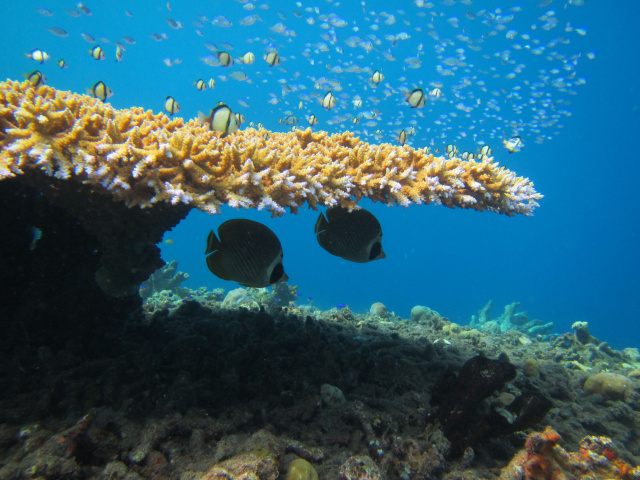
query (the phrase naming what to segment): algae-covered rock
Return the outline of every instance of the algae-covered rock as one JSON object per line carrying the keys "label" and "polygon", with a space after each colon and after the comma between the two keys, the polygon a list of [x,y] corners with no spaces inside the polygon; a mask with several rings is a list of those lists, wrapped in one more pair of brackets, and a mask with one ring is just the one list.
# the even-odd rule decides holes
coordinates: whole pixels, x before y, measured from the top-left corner
{"label": "algae-covered rock", "polygon": [[274,480],[279,478],[279,473],[282,467],[282,460],[284,453],[284,447],[281,441],[267,430],[261,430],[256,432],[244,441],[240,441],[240,435],[231,435],[225,442],[224,438],[219,441],[215,457],[218,459],[230,457],[216,464],[198,480],[224,480],[233,479],[260,480]]}
{"label": "algae-covered rock", "polygon": [[243,288],[239,288],[232,290],[227,294],[222,303],[220,307],[227,309],[234,309],[238,307],[242,302],[249,300],[253,300],[253,298],[247,290]]}
{"label": "algae-covered rock", "polygon": [[443,324],[442,331],[445,334],[459,334],[461,331],[461,326],[457,324],[452,322],[444,325]]}
{"label": "algae-covered rock", "polygon": [[439,314],[428,307],[419,305],[417,305],[412,308],[411,313],[411,322],[427,322],[431,321],[434,317],[439,317]]}
{"label": "algae-covered rock", "polygon": [[588,323],[583,321],[577,321],[572,324],[571,328],[575,330],[575,334],[577,339],[583,344],[587,344],[592,342],[592,339],[588,329]]}
{"label": "algae-covered rock", "polygon": [[338,407],[345,403],[346,399],[342,391],[337,387],[327,384],[323,384],[321,387],[321,397],[325,404],[331,407]]}
{"label": "algae-covered rock", "polygon": [[606,397],[613,399],[623,400],[627,392],[633,388],[634,384],[630,379],[622,375],[609,372],[603,372],[591,376],[586,380],[583,387],[586,393],[591,394],[600,394]]}
{"label": "algae-covered rock", "polygon": [[285,480],[318,480],[318,475],[313,466],[306,460],[299,458],[297,458],[290,463],[287,475]]}
{"label": "algae-covered rock", "polygon": [[378,316],[382,318],[387,318],[388,316],[388,312],[386,307],[383,303],[379,302],[373,303],[370,309],[370,313],[371,313]]}
{"label": "algae-covered rock", "polygon": [[382,480],[384,477],[374,462],[369,456],[357,455],[348,458],[344,464],[340,468],[339,480],[358,480],[362,479],[371,480]]}
{"label": "algae-covered rock", "polygon": [[538,362],[533,358],[527,358],[524,363],[523,367],[523,371],[525,375],[529,378],[534,379],[539,378],[540,374]]}

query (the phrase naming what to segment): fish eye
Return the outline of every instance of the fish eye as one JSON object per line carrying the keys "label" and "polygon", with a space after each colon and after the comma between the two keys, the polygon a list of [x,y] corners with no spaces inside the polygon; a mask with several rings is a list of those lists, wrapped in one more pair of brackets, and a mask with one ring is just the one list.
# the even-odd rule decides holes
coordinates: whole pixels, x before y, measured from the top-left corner
{"label": "fish eye", "polygon": [[369,260],[373,260],[379,256],[382,250],[381,242],[377,242],[372,245],[372,247],[369,256]]}
{"label": "fish eye", "polygon": [[278,263],[274,268],[270,276],[269,282],[272,284],[276,283],[283,277],[284,273],[284,268],[282,263]]}

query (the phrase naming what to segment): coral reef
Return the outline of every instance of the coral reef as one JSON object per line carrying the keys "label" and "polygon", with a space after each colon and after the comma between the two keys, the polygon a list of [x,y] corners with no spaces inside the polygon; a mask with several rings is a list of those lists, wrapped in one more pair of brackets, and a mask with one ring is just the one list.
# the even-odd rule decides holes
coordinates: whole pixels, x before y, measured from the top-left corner
{"label": "coral reef", "polygon": [[[542,420],[558,431],[569,445],[577,445],[583,437],[594,434],[610,437],[616,448],[592,451],[599,465],[603,455],[636,465],[640,457],[638,380],[634,373],[640,366],[632,348],[626,353],[569,340],[575,334],[562,335],[559,342],[531,339],[513,329],[499,335],[454,324],[431,310],[428,316],[411,319],[389,314],[389,319],[344,308],[321,311],[281,305],[261,289],[249,290],[257,310],[238,305],[222,308],[222,294],[213,299],[211,293],[179,297],[179,306],[144,316],[128,316],[116,327],[117,344],[92,322],[92,330],[65,329],[65,343],[52,347],[39,338],[38,345],[0,353],[0,478],[82,479],[90,480],[121,479],[284,478],[306,459],[319,478],[386,479],[496,480],[502,469],[526,443],[524,428],[540,427],[545,397],[554,403]],[[624,398],[599,394],[586,395],[583,386],[588,377],[606,371],[628,378]],[[322,402],[323,384],[337,385],[345,396],[332,407]],[[49,320],[55,328],[64,320],[53,315]],[[88,349],[95,335],[103,345]],[[315,478],[307,465],[301,472]],[[607,477],[629,480],[635,477],[614,476]],[[536,477],[536,463],[529,469]]]}
{"label": "coral reef", "polygon": [[433,388],[431,396],[431,404],[438,409],[432,414],[441,422],[443,432],[452,444],[452,452],[454,456],[462,455],[467,447],[477,445],[479,441],[487,438],[521,430],[533,426],[542,420],[553,404],[546,398],[534,390],[523,392],[517,397],[510,396],[508,405],[490,408],[488,412],[482,412],[487,409],[482,407],[485,399],[498,392],[510,381],[516,377],[516,369],[503,355],[500,360],[492,360],[483,356],[477,356],[465,362],[457,375],[451,371],[446,371],[441,374]]}
{"label": "coral reef", "polygon": [[554,326],[553,322],[543,322],[537,319],[530,319],[527,312],[516,312],[521,302],[516,302],[509,304],[504,307],[504,313],[497,318],[491,319],[491,311],[494,303],[491,299],[479,312],[477,316],[473,315],[471,319],[470,326],[481,330],[489,331],[496,334],[500,334],[510,330],[518,330],[534,338],[538,335],[545,336],[549,335],[553,330]]}
{"label": "coral reef", "polygon": [[177,295],[189,295],[190,291],[180,285],[189,278],[189,274],[184,272],[178,271],[177,261],[173,260],[168,263],[151,274],[148,279],[141,283],[139,290],[140,295],[144,301],[156,293],[167,291]]}
{"label": "coral reef", "polygon": [[387,144],[373,145],[361,142],[350,133],[334,135],[309,130],[281,133],[270,133],[249,129],[224,138],[193,120],[188,122],[137,108],[119,111],[89,96],[58,91],[48,86],[33,87],[30,82],[0,82],[0,126],[3,131],[0,158],[0,179],[25,175],[45,175],[88,186],[94,191],[106,193],[130,206],[148,207],[159,202],[190,205],[211,213],[218,212],[222,204],[246,208],[268,209],[275,215],[282,215],[287,207],[294,212],[306,203],[310,207],[338,205],[353,208],[361,198],[401,205],[434,203],[454,207],[493,211],[510,215],[519,214],[530,215],[541,197],[528,179],[521,178],[493,161],[464,161],[458,158],[436,158],[419,150]]}
{"label": "coral reef", "polygon": [[[391,204],[430,203],[511,214],[530,215],[541,197],[529,181],[489,160],[480,162],[440,158],[406,147],[364,144],[348,132],[337,136],[311,130],[269,134],[251,129],[222,138],[194,121],[186,122],[138,108],[119,111],[97,99],[23,82],[0,82],[0,197],[4,206],[1,221],[7,232],[0,240],[0,248],[13,254],[0,275],[8,287],[0,293],[0,314],[6,318],[1,342],[11,349],[24,345],[36,349],[50,338],[63,345],[65,332],[72,328],[105,333],[82,345],[91,350],[100,338],[115,338],[122,323],[140,313],[139,285],[164,264],[157,246],[165,232],[176,225],[194,207],[214,214],[222,204],[271,210],[275,216],[302,206],[339,205],[354,207],[362,197]],[[175,290],[152,288],[144,303],[146,313],[177,309],[185,298],[177,299]],[[297,298],[294,288],[278,287],[278,296],[273,302],[288,306]],[[55,328],[46,315],[58,316],[63,327]],[[110,348],[104,339],[97,349]]]}
{"label": "coral reef", "polygon": [[503,469],[499,480],[550,480],[557,479],[586,478],[596,480],[640,480],[640,467],[633,467],[621,459],[616,453],[614,444],[609,438],[602,436],[589,436],[582,439],[578,452],[568,452],[559,445],[561,438],[559,434],[548,426],[543,432],[534,432],[529,435],[526,441],[525,448],[512,459],[508,466]]}

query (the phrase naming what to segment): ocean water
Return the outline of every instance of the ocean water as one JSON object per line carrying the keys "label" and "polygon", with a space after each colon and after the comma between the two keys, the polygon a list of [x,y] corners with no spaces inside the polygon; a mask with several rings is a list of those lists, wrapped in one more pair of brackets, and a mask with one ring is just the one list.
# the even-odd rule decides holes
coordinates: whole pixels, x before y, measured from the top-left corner
{"label": "ocean water", "polygon": [[[267,211],[225,209],[214,217],[194,210],[161,244],[164,260],[178,259],[179,269],[191,274],[187,286],[232,289],[238,285],[215,278],[205,267],[204,250],[207,233],[229,218],[250,218],[267,224],[283,242],[285,268],[292,285],[299,285],[300,303],[310,302],[323,309],[346,303],[353,311],[367,311],[372,303],[381,302],[406,319],[413,305],[426,305],[462,325],[492,298],[496,315],[504,305],[518,300],[532,318],[555,322],[557,332],[568,331],[574,321],[588,321],[593,334],[617,348],[640,346],[640,269],[637,185],[640,178],[640,69],[637,27],[640,10],[638,2],[554,1],[532,2],[481,1],[317,2],[124,2],[85,2],[92,15],[83,14],[75,2],[43,1],[5,2],[0,37],[0,76],[19,80],[38,67],[52,87],[83,93],[101,79],[115,92],[108,100],[116,109],[140,106],[160,112],[167,94],[173,96],[182,108],[177,115],[189,119],[223,101],[251,121],[278,132],[291,128],[277,121],[293,114],[306,129],[305,115],[315,114],[320,122],[312,128],[333,133],[351,129],[370,142],[396,142],[401,129],[415,128],[408,144],[442,150],[451,143],[461,150],[476,151],[484,142],[492,147],[496,161],[532,180],[544,197],[532,217],[513,217],[434,206],[393,207],[362,202],[381,221],[386,259],[358,265],[330,255],[318,246],[312,230],[319,212],[307,210],[273,219]],[[440,87],[444,96],[419,110],[410,108],[405,99],[407,90]],[[215,49],[228,50],[237,61],[233,67],[211,66]],[[501,141],[520,134],[526,147],[510,155]],[[337,108],[326,112],[318,102],[330,88],[338,98]],[[37,48],[52,56],[42,66],[24,55]],[[275,48],[282,59],[280,66],[268,67],[262,55]],[[216,80],[216,88],[198,91],[193,84],[198,78]],[[249,50],[256,54],[254,65],[241,65],[236,59]],[[107,57],[97,62],[87,52],[100,43]],[[369,80],[374,69],[382,72],[386,78],[376,87]],[[115,62],[115,41],[125,46],[122,62]],[[172,29],[166,18],[182,22],[182,28]],[[246,72],[248,80],[234,79],[232,72]],[[50,27],[65,29],[67,36],[52,34]],[[61,70],[56,63],[62,57],[69,67]],[[363,107],[353,106],[355,96],[362,97]],[[124,36],[135,38],[135,44],[126,43]]]}

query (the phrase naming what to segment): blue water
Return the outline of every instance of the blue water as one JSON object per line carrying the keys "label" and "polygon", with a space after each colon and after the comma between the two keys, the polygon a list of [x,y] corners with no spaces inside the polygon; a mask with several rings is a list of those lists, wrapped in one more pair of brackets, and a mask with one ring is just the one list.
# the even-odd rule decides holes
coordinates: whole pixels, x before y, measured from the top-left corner
{"label": "blue water", "polygon": [[[517,114],[502,107],[500,121],[472,113],[468,119],[450,106],[455,103],[449,82],[496,67],[502,76],[509,70],[495,56],[487,59],[468,51],[474,62],[469,73],[457,72],[453,79],[436,74],[433,38],[414,29],[432,20],[415,14],[426,10],[411,2],[400,2],[404,15],[391,8],[389,2],[366,2],[367,12],[386,10],[395,14],[396,22],[373,31],[359,2],[332,3],[320,0],[294,8],[294,2],[269,2],[270,9],[244,9],[240,2],[172,2],[172,12],[164,2],[86,2],[93,15],[74,17],[64,12],[75,7],[73,2],[5,2],[0,37],[0,76],[19,80],[37,67],[46,75],[49,86],[83,93],[100,79],[115,92],[109,100],[116,108],[140,106],[159,112],[168,94],[182,105],[178,115],[193,119],[199,110],[207,112],[220,100],[269,129],[283,131],[288,127],[277,122],[289,109],[305,128],[304,113],[314,113],[320,121],[314,128],[336,132],[355,127],[374,143],[373,130],[381,129],[382,141],[395,142],[399,131],[413,119],[417,133],[411,140],[412,146],[430,145],[442,149],[447,142],[472,151],[484,140],[492,146],[497,161],[533,180],[538,191],[545,195],[533,217],[512,217],[432,206],[392,207],[362,202],[381,221],[386,260],[357,265],[329,255],[318,246],[312,231],[318,212],[304,210],[298,215],[271,218],[268,212],[224,210],[218,217],[195,211],[166,237],[174,242],[161,244],[164,260],[178,259],[180,269],[192,275],[187,286],[232,289],[237,285],[217,279],[206,268],[203,252],[207,233],[229,218],[251,218],[267,224],[282,239],[286,271],[292,284],[299,285],[301,304],[310,296],[317,307],[328,308],[343,303],[362,313],[378,300],[406,319],[413,305],[426,305],[463,325],[491,298],[498,314],[504,304],[519,301],[532,318],[555,322],[557,332],[568,331],[573,321],[589,321],[592,333],[616,347],[640,347],[640,269],[637,185],[640,178],[640,119],[639,4],[587,1],[583,7],[557,1],[541,8],[531,2],[474,2],[469,5],[437,3],[433,10],[447,14],[434,22],[444,39],[457,33],[446,20],[455,14],[467,26],[466,12],[523,6],[509,26],[521,33],[535,22],[539,29],[528,29],[532,39],[558,36],[572,40],[556,49],[566,55],[581,53],[578,65],[563,75],[586,79],[586,84],[570,87],[575,95],[544,89],[572,116],[563,116],[557,125],[543,130],[544,141],[536,144],[531,127],[508,128],[503,125],[527,117],[527,109]],[[445,81],[445,101],[420,112],[409,109],[402,95],[383,96],[384,85],[373,88],[366,80],[375,68],[385,72],[385,83],[428,86],[432,80]],[[231,42],[235,58],[250,50],[256,53],[256,64],[227,70],[204,64],[201,59],[210,53],[203,42]],[[405,31],[412,36],[393,49],[395,61],[386,60],[380,52],[389,48],[389,41],[379,50],[345,47],[342,42],[351,35],[385,34]],[[356,110],[346,106],[354,94],[362,95],[367,108],[378,108],[384,120],[372,128],[351,124],[349,117],[329,125],[335,115]],[[327,88],[315,89],[310,76],[339,80],[337,112],[322,111],[315,98],[304,97],[305,108],[298,111],[299,95],[324,94]],[[535,71],[546,63],[543,56],[527,55],[524,69],[514,81],[495,80],[506,91],[522,85],[522,105],[530,98],[525,81],[536,81]],[[333,28],[344,53],[318,36],[331,30],[305,21],[333,11],[349,22],[347,27]],[[510,155],[500,146],[502,138],[521,131],[526,144],[522,152]],[[484,44],[487,54],[510,48],[503,29]],[[80,38],[80,33],[92,34],[108,56],[100,63],[86,53],[94,45]],[[261,58],[268,47],[276,47],[283,60],[279,68],[269,69]],[[134,37],[136,45],[126,45],[122,63],[114,62],[115,42],[125,35]],[[539,17],[551,9],[561,21],[552,32],[542,31]],[[403,58],[416,55],[418,43],[424,43],[421,69],[404,69]],[[329,71],[346,58],[366,70],[358,74]],[[52,59],[40,66],[24,55],[36,47],[47,51]],[[329,51],[302,55],[306,43],[327,42]],[[216,78],[214,90],[197,91],[192,82]],[[210,24],[217,15],[224,15],[234,23],[229,29]],[[233,70],[246,71],[255,83],[241,82],[229,76]],[[473,139],[473,127],[485,120],[491,132]],[[280,22],[297,33],[287,37],[269,29]],[[252,13],[263,19],[248,28],[237,21]],[[201,14],[209,17],[198,36],[192,23]],[[434,121],[450,111],[460,114],[441,126]],[[45,30],[55,25],[70,33],[63,39]],[[165,20],[167,16],[183,22],[184,28],[174,31]],[[567,24],[586,29],[587,35],[564,31]],[[168,39],[156,43],[149,35],[166,32]],[[167,67],[162,59],[182,59],[181,64]],[[295,89],[283,97],[281,80]],[[70,67],[62,71],[55,63],[63,57]],[[466,44],[458,39],[445,56]],[[366,101],[371,94],[383,99],[379,104]],[[54,16],[38,14],[37,8],[48,8]],[[236,100],[246,100],[250,107],[242,107]],[[317,5],[319,13],[303,11]],[[279,98],[278,104],[267,103],[270,98]]]}

